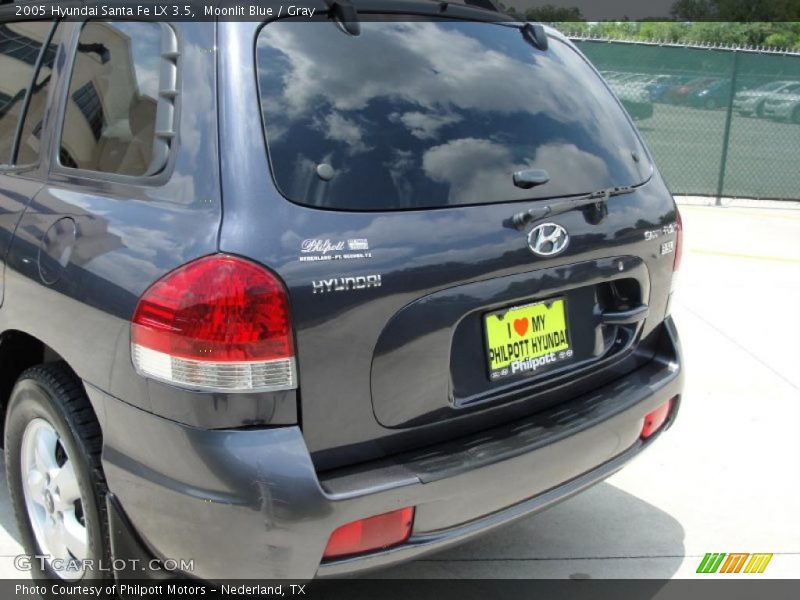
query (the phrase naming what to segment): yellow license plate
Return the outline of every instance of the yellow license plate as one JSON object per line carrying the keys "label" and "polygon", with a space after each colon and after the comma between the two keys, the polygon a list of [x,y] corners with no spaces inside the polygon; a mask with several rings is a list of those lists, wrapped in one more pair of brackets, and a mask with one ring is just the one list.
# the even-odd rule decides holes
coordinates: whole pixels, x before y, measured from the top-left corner
{"label": "yellow license plate", "polygon": [[487,314],[484,318],[486,349],[489,367],[489,378],[495,380],[517,375],[530,374],[547,370],[572,357],[573,353],[571,348],[566,316],[566,305],[563,297],[543,302],[521,306]]}

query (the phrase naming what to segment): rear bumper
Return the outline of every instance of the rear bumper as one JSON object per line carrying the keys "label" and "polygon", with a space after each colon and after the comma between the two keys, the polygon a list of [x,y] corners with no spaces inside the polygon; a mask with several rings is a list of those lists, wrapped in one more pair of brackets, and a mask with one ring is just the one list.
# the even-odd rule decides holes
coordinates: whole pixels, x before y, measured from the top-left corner
{"label": "rear bumper", "polygon": [[[104,435],[103,463],[109,488],[145,550],[159,558],[194,560],[193,576],[211,580],[247,578],[270,579],[307,579],[317,576],[336,576],[382,567],[446,547],[552,505],[606,478],[648,446],[657,435],[643,443],[638,437],[645,414],[682,392],[683,379],[678,340],[674,325],[668,319],[656,359],[625,378],[528,419],[426,450],[322,474],[316,474],[299,427],[238,431],[213,431],[189,428],[139,410],[89,387],[94,405],[101,404]],[[344,523],[407,506],[417,506],[412,537],[401,546],[363,556],[324,562],[320,561],[330,533]],[[128,538],[114,547],[131,546]],[[675,418],[676,405],[667,424]]]}
{"label": "rear bumper", "polygon": [[439,531],[414,534],[406,544],[380,552],[348,559],[325,562],[320,565],[317,572],[318,577],[340,576],[377,569],[406,561],[459,544],[465,541],[526,516],[536,513],[562,501],[603,480],[620,469],[652,441],[645,443],[638,441],[626,451],[606,463],[563,484],[517,504],[468,522],[462,525]]}

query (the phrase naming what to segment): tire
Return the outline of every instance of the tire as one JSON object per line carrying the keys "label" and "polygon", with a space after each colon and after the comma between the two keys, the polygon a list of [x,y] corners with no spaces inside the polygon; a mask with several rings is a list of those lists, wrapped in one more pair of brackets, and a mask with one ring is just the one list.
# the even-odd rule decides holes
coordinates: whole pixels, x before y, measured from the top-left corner
{"label": "tire", "polygon": [[758,118],[764,118],[764,103],[760,102],[757,106],[754,112],[754,116]]}
{"label": "tire", "polygon": [[793,112],[791,118],[791,122],[795,124],[800,124],[800,107],[797,107]]}
{"label": "tire", "polygon": [[[105,500],[106,490],[100,459],[102,443],[101,430],[80,382],[64,362],[31,367],[19,376],[9,399],[5,427],[5,463],[11,499],[25,552],[32,557],[46,555],[52,559],[31,559],[31,569],[33,578],[78,581],[109,579],[110,559],[108,525]],[[85,568],[90,560],[96,568]]]}
{"label": "tire", "polygon": [[717,102],[712,98],[710,98],[706,100],[704,105],[706,109],[711,110],[715,110],[717,107]]}

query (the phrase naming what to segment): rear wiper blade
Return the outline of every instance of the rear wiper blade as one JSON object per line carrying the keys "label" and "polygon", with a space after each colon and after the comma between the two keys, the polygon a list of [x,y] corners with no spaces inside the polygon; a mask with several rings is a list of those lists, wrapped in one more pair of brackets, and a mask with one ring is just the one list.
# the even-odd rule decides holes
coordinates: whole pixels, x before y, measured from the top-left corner
{"label": "rear wiper blade", "polygon": [[606,202],[610,197],[632,193],[637,189],[635,186],[618,186],[616,187],[608,188],[591,193],[580,199],[585,200],[591,200],[602,199]]}
{"label": "rear wiper blade", "polygon": [[552,204],[534,208],[514,214],[511,219],[511,223],[516,229],[521,230],[531,223],[547,217],[551,217],[579,208],[593,206],[600,216],[601,221],[605,210],[605,204],[609,198],[634,192],[638,188],[634,186],[617,186],[596,191],[581,197],[568,199]]}

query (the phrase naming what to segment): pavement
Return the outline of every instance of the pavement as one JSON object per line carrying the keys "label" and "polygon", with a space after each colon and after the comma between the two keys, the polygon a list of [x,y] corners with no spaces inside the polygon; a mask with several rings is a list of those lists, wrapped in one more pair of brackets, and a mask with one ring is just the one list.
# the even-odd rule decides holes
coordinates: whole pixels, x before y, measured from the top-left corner
{"label": "pavement", "polygon": [[[647,452],[610,479],[557,506],[451,550],[372,575],[389,578],[646,578],[723,577],[788,578],[800,576],[800,322],[800,205],[785,203],[756,208],[735,202],[722,209],[693,202],[682,206],[685,234],[685,250],[673,310],[684,348],[687,382],[679,420]],[[773,558],[762,575],[696,575],[697,566],[707,552],[773,553]],[[0,484],[0,578],[21,577],[13,565],[13,556],[21,552],[5,485]]]}

